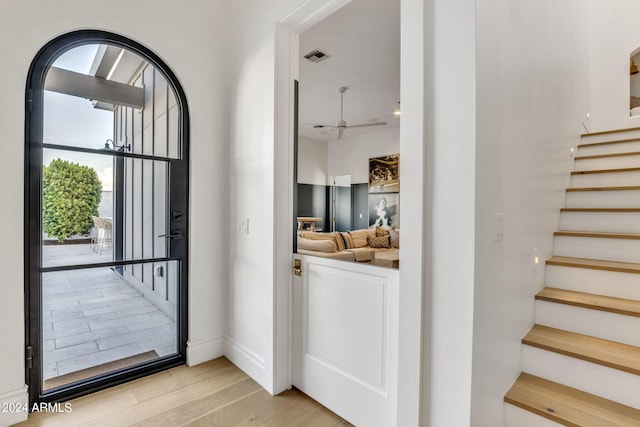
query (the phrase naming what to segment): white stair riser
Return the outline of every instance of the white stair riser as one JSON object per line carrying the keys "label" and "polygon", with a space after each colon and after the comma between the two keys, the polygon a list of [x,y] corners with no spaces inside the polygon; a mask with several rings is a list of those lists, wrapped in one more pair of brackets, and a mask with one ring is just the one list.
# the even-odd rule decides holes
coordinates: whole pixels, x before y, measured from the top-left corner
{"label": "white stair riser", "polygon": [[617,232],[620,233],[640,233],[640,212],[561,212],[559,226],[560,230],[573,231]]}
{"label": "white stair riser", "polygon": [[549,380],[636,408],[640,409],[640,376],[604,366],[523,344],[523,371]]}
{"label": "white stair riser", "polygon": [[622,156],[588,159],[576,159],[574,165],[574,170],[579,171],[614,169],[640,167],[640,156],[636,155],[633,156]]}
{"label": "white stair riser", "polygon": [[542,325],[618,342],[635,346],[640,346],[640,318],[636,317],[558,303],[536,300],[536,323]]}
{"label": "white stair riser", "polygon": [[554,241],[554,255],[572,257],[614,261],[631,262],[637,263],[640,262],[640,240],[630,239],[597,238],[583,237],[555,236]]}
{"label": "white stair riser", "polygon": [[610,271],[547,265],[545,270],[547,286],[556,288],[590,293],[621,298],[640,300],[640,274],[617,272]]}
{"label": "white stair riser", "polygon": [[574,192],[568,191],[566,194],[566,208],[640,208],[640,190],[626,190],[624,191],[584,191]]}
{"label": "white stair riser", "polygon": [[585,135],[581,137],[580,144],[587,144],[600,142],[604,142],[636,138],[640,138],[640,130],[626,130],[626,131],[611,133],[607,133],[599,135]]}
{"label": "white stair riser", "polygon": [[593,155],[612,154],[630,152],[640,152],[640,141],[633,141],[624,143],[579,147],[577,152],[577,156],[588,156]]}
{"label": "white stair riser", "polygon": [[603,173],[581,174],[571,174],[570,186],[573,188],[600,187],[625,186],[629,186],[640,185],[640,171],[633,171],[629,172],[611,172]]}
{"label": "white stair riser", "polygon": [[504,405],[504,427],[561,427],[562,425],[546,418],[537,415],[533,413],[513,405],[506,403]]}

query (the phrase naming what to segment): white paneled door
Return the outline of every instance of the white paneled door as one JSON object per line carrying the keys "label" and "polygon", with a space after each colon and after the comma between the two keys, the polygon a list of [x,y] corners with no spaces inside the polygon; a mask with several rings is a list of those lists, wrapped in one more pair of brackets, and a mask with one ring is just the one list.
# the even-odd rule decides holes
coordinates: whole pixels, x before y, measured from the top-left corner
{"label": "white paneled door", "polygon": [[294,300],[293,319],[294,359],[293,382],[295,386],[327,407],[354,424],[366,426],[395,426],[397,391],[398,290],[399,274],[397,270],[362,264],[294,254],[294,259],[300,259],[300,276],[294,274]]}

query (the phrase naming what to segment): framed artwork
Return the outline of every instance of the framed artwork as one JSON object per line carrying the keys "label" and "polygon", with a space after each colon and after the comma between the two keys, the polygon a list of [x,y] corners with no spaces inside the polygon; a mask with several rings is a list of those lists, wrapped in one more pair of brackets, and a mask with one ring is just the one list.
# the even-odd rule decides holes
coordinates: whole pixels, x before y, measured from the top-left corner
{"label": "framed artwork", "polygon": [[400,192],[399,172],[399,154],[395,154],[369,159],[369,193],[396,193]]}
{"label": "framed artwork", "polygon": [[385,194],[369,194],[368,198],[369,212],[369,227],[379,226],[380,227],[388,227],[395,226],[399,229],[399,193],[387,193]]}

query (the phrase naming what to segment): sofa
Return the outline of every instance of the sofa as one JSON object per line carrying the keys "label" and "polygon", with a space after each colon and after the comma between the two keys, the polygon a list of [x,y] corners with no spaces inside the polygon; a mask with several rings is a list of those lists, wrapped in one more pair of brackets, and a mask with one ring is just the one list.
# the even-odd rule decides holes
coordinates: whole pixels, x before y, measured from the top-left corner
{"label": "sofa", "polygon": [[399,230],[391,227],[374,227],[374,228],[355,230],[351,231],[326,233],[306,231],[298,232],[297,243],[297,253],[302,254],[349,261],[366,263],[371,262],[375,259],[375,254],[380,252],[395,251],[399,250]]}

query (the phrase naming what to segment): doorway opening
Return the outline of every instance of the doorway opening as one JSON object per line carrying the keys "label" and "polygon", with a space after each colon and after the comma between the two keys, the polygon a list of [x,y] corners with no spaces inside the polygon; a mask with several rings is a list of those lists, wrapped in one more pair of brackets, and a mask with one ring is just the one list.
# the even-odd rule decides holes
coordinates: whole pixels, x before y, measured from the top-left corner
{"label": "doorway opening", "polygon": [[25,143],[25,263],[27,380],[30,403],[64,400],[184,363],[187,337],[188,195],[188,111],[184,92],[169,67],[147,48],[116,34],[101,31],[78,31],[59,37],[42,48],[33,62],[27,79]]}

